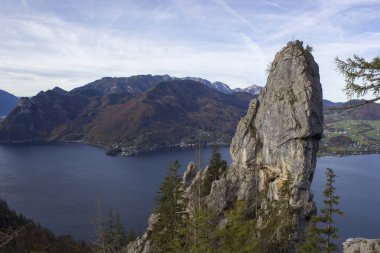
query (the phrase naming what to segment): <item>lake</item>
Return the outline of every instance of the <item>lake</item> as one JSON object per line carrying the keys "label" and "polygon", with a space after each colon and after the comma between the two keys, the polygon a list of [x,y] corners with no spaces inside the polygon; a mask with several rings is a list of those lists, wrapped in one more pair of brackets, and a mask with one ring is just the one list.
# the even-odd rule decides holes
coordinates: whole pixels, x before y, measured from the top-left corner
{"label": "lake", "polygon": [[[95,228],[97,196],[100,196],[102,206],[105,211],[110,209],[121,214],[124,222],[128,228],[133,227],[139,231],[144,231],[148,217],[154,207],[154,201],[158,188],[164,177],[168,164],[177,158],[182,164],[181,173],[185,170],[189,161],[197,160],[197,150],[171,150],[163,151],[131,157],[107,157],[103,149],[91,146],[78,144],[16,144],[14,145],[0,145],[0,197],[6,200],[11,208],[59,234],[72,234],[75,238],[90,240],[95,239]],[[319,158],[312,187],[317,204],[320,205],[325,181],[324,170],[328,167],[333,168],[337,175],[336,182],[337,191],[341,198],[340,208],[347,214],[337,220],[342,240],[348,237],[363,237],[380,238],[380,221],[378,217],[380,208],[380,155],[365,155],[348,157],[329,157]],[[211,148],[202,149],[202,164],[207,164],[211,154]],[[222,157],[230,163],[229,148],[221,148]]]}

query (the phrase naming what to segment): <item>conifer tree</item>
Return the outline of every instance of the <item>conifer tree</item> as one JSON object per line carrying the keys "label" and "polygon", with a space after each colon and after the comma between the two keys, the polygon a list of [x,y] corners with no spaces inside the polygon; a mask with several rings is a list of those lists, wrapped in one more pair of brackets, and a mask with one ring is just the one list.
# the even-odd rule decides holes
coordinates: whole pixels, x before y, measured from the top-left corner
{"label": "conifer tree", "polygon": [[359,98],[364,96],[369,93],[373,98],[357,105],[356,106],[365,104],[380,100],[380,57],[378,56],[374,58],[370,61],[367,61],[362,57],[355,55],[351,58],[349,58],[345,61],[341,60],[338,57],[334,60],[337,66],[337,70],[345,77],[345,89],[347,96],[351,98],[351,97],[355,96]]}
{"label": "conifer tree", "polygon": [[126,245],[128,245],[128,244],[136,239],[136,234],[133,228],[131,229],[130,229],[127,235],[126,241]]}
{"label": "conifer tree", "polygon": [[121,220],[121,216],[117,213],[115,216],[110,208],[108,215],[108,220],[106,225],[105,234],[105,243],[106,247],[108,250],[106,251],[115,252],[120,252],[120,251],[123,247],[127,245],[127,240],[124,225]]}
{"label": "conifer tree", "polygon": [[290,173],[288,172],[279,190],[279,204],[278,202],[279,210],[279,214],[278,235],[277,239],[279,247],[279,251],[284,252],[289,248],[290,244],[290,238],[291,234],[295,232],[294,215],[294,209],[290,206],[291,190],[292,181]]}
{"label": "conifer tree", "polygon": [[320,253],[321,251],[321,244],[323,243],[323,239],[321,237],[321,230],[317,225],[320,219],[316,216],[312,216],[309,224],[306,231],[306,239],[304,243],[300,246],[298,248],[299,253]]}
{"label": "conifer tree", "polygon": [[237,201],[233,210],[226,212],[225,215],[228,221],[225,227],[219,230],[219,251],[215,252],[227,253],[231,252],[244,253],[250,253],[261,252],[258,247],[257,234],[255,229],[256,227],[256,221],[247,217],[246,212],[246,205],[245,201]]}
{"label": "conifer tree", "polygon": [[125,230],[124,225],[121,219],[121,217],[119,213],[117,213],[115,217],[115,229],[114,227],[115,232],[115,236],[113,241],[115,250],[118,251],[122,249],[122,247],[126,246],[127,244],[127,239]]}
{"label": "conifer tree", "polygon": [[219,179],[219,175],[225,171],[226,171],[227,167],[227,163],[226,161],[221,159],[221,156],[220,151],[218,146],[214,146],[212,151],[212,155],[210,160],[208,169],[202,184],[201,195],[202,197],[207,195],[210,193],[212,182]]}
{"label": "conifer tree", "polygon": [[108,219],[106,223],[104,235],[105,239],[105,244],[110,248],[113,243],[113,239],[115,235],[115,221],[113,213],[111,209],[109,209],[108,214]]}
{"label": "conifer tree", "polygon": [[[311,253],[324,252],[329,253],[338,251],[338,246],[332,241],[339,238],[338,233],[338,228],[334,226],[334,215],[342,215],[344,214],[340,209],[336,207],[339,203],[339,197],[335,193],[336,188],[334,186],[335,178],[336,176],[333,170],[327,167],[326,174],[326,182],[325,189],[323,193],[325,198],[323,201],[324,206],[320,210],[322,215],[318,216],[313,216],[309,225],[306,232],[306,239],[303,245],[298,248],[301,253]],[[317,225],[320,223],[322,225]]]}
{"label": "conifer tree", "polygon": [[334,184],[336,175],[332,169],[327,168],[326,173],[326,185],[323,194],[325,196],[325,200],[323,200],[324,206],[321,210],[321,214],[320,221],[325,224],[326,228],[322,228],[321,232],[325,237],[323,249],[328,253],[332,252],[336,252],[338,249],[337,245],[333,243],[333,239],[338,239],[339,237],[338,232],[338,228],[334,226],[335,223],[333,217],[335,215],[342,215],[344,214],[340,209],[336,207],[339,203],[340,197],[335,194],[336,189],[333,184]]}
{"label": "conifer tree", "polygon": [[215,251],[215,246],[216,234],[215,236],[216,225],[213,221],[215,214],[213,211],[205,207],[200,207],[202,208],[197,208],[191,216],[188,228],[188,232],[190,236],[188,240],[188,253],[207,253]]}
{"label": "conifer tree", "polygon": [[287,173],[278,190],[278,200],[268,205],[268,212],[261,213],[261,215],[263,222],[260,232],[260,238],[258,241],[258,246],[259,252],[265,253],[278,252],[287,252],[289,248],[294,247],[293,242],[291,240],[291,236],[295,231],[295,214],[296,210],[290,205],[290,201],[292,190],[292,179],[290,173]]}
{"label": "conifer tree", "polygon": [[155,212],[157,216],[157,221],[154,223],[151,238],[152,247],[154,252],[183,252],[186,242],[186,231],[187,223],[186,200],[183,193],[183,185],[182,178],[177,174],[180,167],[179,161],[176,161],[169,165],[168,170],[163,183],[161,184],[158,195],[156,199],[158,206]]}

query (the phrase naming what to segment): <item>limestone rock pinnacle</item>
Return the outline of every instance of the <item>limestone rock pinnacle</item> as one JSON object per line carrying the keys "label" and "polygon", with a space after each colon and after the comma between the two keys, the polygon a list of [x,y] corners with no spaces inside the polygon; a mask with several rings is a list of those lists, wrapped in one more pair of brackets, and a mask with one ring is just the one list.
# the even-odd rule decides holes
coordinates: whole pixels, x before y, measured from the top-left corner
{"label": "limestone rock pinnacle", "polygon": [[218,214],[229,208],[235,200],[245,200],[252,213],[256,216],[255,211],[259,209],[265,210],[273,200],[279,200],[278,192],[288,173],[292,180],[289,204],[298,211],[297,223],[298,229],[302,230],[306,224],[306,218],[312,215],[315,211],[315,207],[310,190],[311,182],[315,171],[319,141],[322,136],[323,130],[322,91],[319,75],[319,68],[309,51],[303,48],[301,41],[290,42],[276,55],[271,67],[266,86],[258,99],[252,100],[247,113],[240,121],[231,145],[231,155],[233,161],[225,177],[213,183],[210,195],[203,201]]}
{"label": "limestone rock pinnacle", "polygon": [[[306,224],[306,220],[315,210],[315,206],[310,189],[315,169],[319,144],[323,131],[323,117],[322,94],[318,66],[307,47],[306,50],[300,41],[293,41],[276,54],[271,66],[266,86],[258,98],[251,101],[247,114],[240,120],[230,149],[233,162],[225,175],[212,183],[211,192],[201,201],[215,212],[218,217],[223,217],[223,212],[231,207],[236,200],[245,200],[254,217],[260,218],[256,211],[259,209],[265,211],[273,201],[279,199],[279,189],[282,183],[289,174],[291,178],[291,195],[288,203],[294,208],[298,210],[296,220],[298,230],[302,230]],[[195,176],[193,166],[189,166],[185,180],[189,202],[189,210],[193,209],[198,197],[196,189],[198,180],[204,172],[200,172]],[[193,178],[193,182],[189,182],[189,178]]]}

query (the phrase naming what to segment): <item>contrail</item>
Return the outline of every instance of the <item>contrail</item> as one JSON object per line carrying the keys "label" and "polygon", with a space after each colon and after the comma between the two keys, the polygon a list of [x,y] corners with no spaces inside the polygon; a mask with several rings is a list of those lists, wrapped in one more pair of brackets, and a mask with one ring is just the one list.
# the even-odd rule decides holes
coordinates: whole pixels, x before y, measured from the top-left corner
{"label": "contrail", "polygon": [[238,13],[232,8],[223,0],[214,0],[214,2],[220,6],[226,11],[239,20],[244,24],[248,26],[253,32],[257,33],[260,31],[252,25],[249,21]]}
{"label": "contrail", "polygon": [[283,10],[287,11],[288,9],[277,4],[269,1],[268,0],[264,0],[264,4],[265,3],[270,6]]}

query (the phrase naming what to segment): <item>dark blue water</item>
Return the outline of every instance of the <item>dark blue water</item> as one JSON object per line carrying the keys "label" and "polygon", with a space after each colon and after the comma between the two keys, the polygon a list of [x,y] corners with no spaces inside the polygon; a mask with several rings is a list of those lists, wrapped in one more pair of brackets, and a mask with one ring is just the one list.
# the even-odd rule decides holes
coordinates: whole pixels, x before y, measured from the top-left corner
{"label": "dark blue water", "polygon": [[[182,164],[181,174],[190,160],[197,160],[197,150],[171,150],[133,157],[110,157],[105,155],[102,149],[86,145],[72,144],[40,144],[24,145],[0,145],[0,195],[15,210],[51,229],[58,234],[72,234],[75,238],[90,240],[95,237],[96,203],[97,195],[100,195],[103,209],[110,209],[121,214],[126,225],[141,231],[145,229],[147,219],[154,206],[154,198],[158,188],[164,177],[168,164],[177,158]],[[338,176],[336,180],[337,191],[341,198],[340,208],[346,212],[345,217],[337,219],[342,239],[356,236],[373,237],[380,238],[380,219],[378,219],[380,207],[380,155],[367,155],[341,158],[335,157],[320,158],[318,164],[312,187],[317,203],[321,203],[325,179],[324,173],[327,166],[333,168]],[[210,157],[211,149],[203,149],[202,154],[203,165],[207,163]],[[229,148],[221,148],[222,157],[230,162]]]}
{"label": "dark blue water", "polygon": [[[72,234],[75,238],[90,240],[95,237],[96,210],[97,194],[101,197],[102,207],[106,210],[110,209],[121,214],[127,227],[131,227],[141,231],[145,230],[147,220],[154,207],[154,197],[164,177],[169,163],[177,158],[182,164],[181,171],[182,175],[188,163],[198,159],[197,150],[174,150],[133,157],[107,157],[104,150],[93,146],[74,144],[21,144],[19,145],[0,145],[0,197],[6,200],[10,207],[30,218],[53,230],[56,234]],[[201,156],[203,164],[207,164],[211,154],[211,149],[203,149]],[[222,156],[229,159],[229,152],[227,148],[221,149]]]}
{"label": "dark blue water", "polygon": [[352,237],[380,238],[380,154],[367,155],[344,157],[326,157],[318,159],[317,167],[312,186],[315,201],[320,207],[322,204],[322,193],[325,186],[325,171],[327,167],[332,168],[337,175],[335,185],[337,193],[341,198],[341,202],[339,206],[346,214],[341,217],[337,217],[337,223],[340,233],[341,241],[347,238]]}

